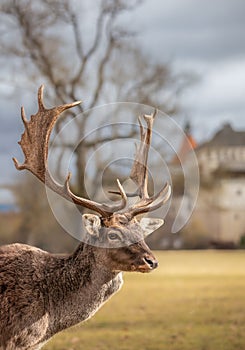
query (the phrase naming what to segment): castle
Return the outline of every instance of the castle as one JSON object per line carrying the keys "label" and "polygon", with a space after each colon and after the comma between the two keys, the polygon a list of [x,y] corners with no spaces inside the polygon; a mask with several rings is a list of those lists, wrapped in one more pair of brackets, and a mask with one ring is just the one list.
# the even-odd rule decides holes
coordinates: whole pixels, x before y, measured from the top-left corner
{"label": "castle", "polygon": [[[193,144],[198,163],[200,175],[200,185],[198,199],[192,215],[187,225],[183,230],[183,237],[187,236],[189,240],[192,240],[196,245],[205,246],[236,247],[241,244],[241,240],[245,240],[245,132],[235,131],[230,124],[225,124],[213,137],[210,141],[206,142],[199,146]],[[190,128],[186,128],[187,140],[191,139]],[[180,152],[184,151],[184,142],[181,147]],[[177,204],[178,198],[178,193],[174,200]],[[190,190],[188,194],[190,200],[192,195]],[[186,160],[188,163],[188,152],[186,152]]]}

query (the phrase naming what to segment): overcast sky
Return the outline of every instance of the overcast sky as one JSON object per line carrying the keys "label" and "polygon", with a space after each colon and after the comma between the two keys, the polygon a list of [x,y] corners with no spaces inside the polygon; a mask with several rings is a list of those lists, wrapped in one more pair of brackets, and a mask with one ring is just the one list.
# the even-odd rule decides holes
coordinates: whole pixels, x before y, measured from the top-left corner
{"label": "overcast sky", "polygon": [[[150,54],[154,60],[161,62],[170,62],[176,72],[187,71],[194,72],[198,78],[197,82],[186,90],[180,99],[183,107],[183,112],[178,121],[181,125],[188,117],[192,123],[194,137],[200,142],[208,138],[226,122],[230,122],[235,129],[245,130],[245,0],[209,0],[205,1],[189,0],[148,0],[133,13],[124,18],[124,23],[139,32],[138,39],[144,50]],[[0,178],[0,185],[13,180],[15,172],[11,160],[12,155],[17,153],[17,142],[22,125],[15,118],[1,119],[0,158],[1,167]],[[0,83],[0,106],[2,110],[6,108],[6,97],[4,84]],[[9,103],[9,117],[19,111],[20,101]],[[0,189],[0,197],[6,198],[4,193]],[[4,69],[4,65],[1,65],[0,69]],[[4,118],[1,113],[0,118]]]}
{"label": "overcast sky", "polygon": [[187,116],[191,119],[193,126],[193,135],[200,141],[209,137],[225,122],[229,122],[237,129],[245,129],[245,0],[210,0],[206,1],[188,0],[152,0],[145,3],[134,18],[135,27],[142,27],[140,40],[146,50],[152,54],[159,62],[163,60],[170,61],[179,72],[185,69],[195,72],[199,78],[197,83],[186,90],[182,97],[182,103]]}

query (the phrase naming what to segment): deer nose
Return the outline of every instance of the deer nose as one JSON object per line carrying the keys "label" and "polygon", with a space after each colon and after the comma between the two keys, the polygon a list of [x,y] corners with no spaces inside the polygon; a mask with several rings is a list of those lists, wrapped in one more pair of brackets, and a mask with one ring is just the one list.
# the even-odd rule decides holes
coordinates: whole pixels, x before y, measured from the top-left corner
{"label": "deer nose", "polygon": [[154,258],[147,255],[148,256],[144,256],[144,260],[146,263],[152,270],[158,267],[158,261]]}

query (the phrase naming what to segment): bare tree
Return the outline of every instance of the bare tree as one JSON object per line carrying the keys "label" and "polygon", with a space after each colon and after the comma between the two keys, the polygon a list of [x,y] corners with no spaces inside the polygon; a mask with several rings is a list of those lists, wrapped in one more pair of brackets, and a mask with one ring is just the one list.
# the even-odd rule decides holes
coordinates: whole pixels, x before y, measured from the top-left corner
{"label": "bare tree", "polygon": [[[74,166],[73,187],[75,191],[83,197],[88,196],[84,183],[86,160],[93,150],[104,142],[117,138],[129,138],[135,135],[135,128],[120,130],[111,128],[105,135],[99,130],[93,137],[84,139],[88,126],[89,121],[94,120],[95,125],[99,123],[98,119],[89,118],[91,109],[99,104],[119,101],[136,102],[158,107],[168,113],[174,113],[178,107],[177,102],[179,93],[183,86],[183,78],[174,76],[169,65],[165,64],[160,65],[153,62],[150,57],[142,53],[135,39],[135,35],[124,22],[125,14],[132,12],[141,4],[141,0],[99,0],[91,2],[87,1],[45,0],[41,1],[21,0],[2,0],[0,7],[1,12],[0,17],[0,60],[4,61],[5,72],[1,79],[8,82],[19,90],[24,88],[34,92],[40,83],[47,84],[47,94],[46,99],[50,105],[71,102],[82,98],[84,104],[77,106],[77,111],[70,111],[56,124],[56,134],[60,131],[66,121],[72,119],[79,133],[74,131],[72,139],[61,138],[57,144],[62,149],[56,153],[61,165],[65,150],[74,152]],[[77,112],[84,113],[83,117],[76,118]],[[99,117],[106,119],[107,115]]]}
{"label": "bare tree", "polygon": [[[172,74],[168,65],[153,64],[135,45],[134,34],[124,25],[119,25],[119,20],[125,13],[133,10],[139,5],[141,1],[112,0],[101,0],[89,5],[86,1],[47,0],[40,2],[25,0],[10,0],[2,2],[1,8],[1,48],[2,57],[7,58],[6,65],[21,72],[21,81],[25,80],[27,86],[47,82],[50,103],[64,103],[77,100],[84,96],[84,104],[78,107],[81,112],[92,108],[102,102],[129,101],[143,103],[163,108],[165,112],[173,112],[176,108],[176,94],[180,88],[180,83]],[[80,130],[85,130],[87,118],[83,118],[79,126]],[[161,93],[164,89],[172,92],[167,98]],[[79,148],[75,151],[79,154],[81,164],[83,164],[82,153]],[[28,72],[24,78],[23,69]],[[93,18],[90,22],[87,18]]]}

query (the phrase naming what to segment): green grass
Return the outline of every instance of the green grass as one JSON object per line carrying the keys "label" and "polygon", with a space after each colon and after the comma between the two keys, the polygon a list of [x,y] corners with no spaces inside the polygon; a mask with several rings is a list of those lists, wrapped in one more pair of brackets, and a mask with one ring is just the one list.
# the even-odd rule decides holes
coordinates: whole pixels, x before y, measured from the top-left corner
{"label": "green grass", "polygon": [[161,265],[156,271],[150,274],[125,274],[125,283],[121,291],[110,300],[93,318],[85,323],[57,335],[45,346],[45,350],[139,350],[245,350],[245,253],[241,251],[181,251],[179,252],[155,252]]}

